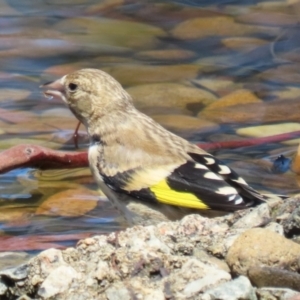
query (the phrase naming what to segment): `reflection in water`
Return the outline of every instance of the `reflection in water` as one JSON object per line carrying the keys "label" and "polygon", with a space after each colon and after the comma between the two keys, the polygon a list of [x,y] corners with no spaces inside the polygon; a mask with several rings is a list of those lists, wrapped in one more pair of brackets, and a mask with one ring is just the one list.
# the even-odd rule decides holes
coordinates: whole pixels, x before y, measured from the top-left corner
{"label": "reflection in water", "polygon": [[[55,99],[48,101],[39,90],[39,85],[77,69],[89,67],[100,68],[116,77],[134,98],[137,107],[174,132],[194,142],[214,142],[272,135],[299,129],[300,112],[299,95],[299,31],[297,25],[299,6],[298,2],[242,1],[177,1],[134,2],[106,1],[98,3],[94,1],[67,1],[3,1],[0,5],[0,61],[1,65],[0,80],[0,117],[1,150],[23,143],[32,143],[54,149],[74,150],[73,134],[77,121],[63,104]],[[66,234],[81,234],[109,232],[123,226],[117,219],[117,212],[105,201],[96,195],[97,188],[87,168],[83,170],[40,171],[30,169],[16,170],[0,176],[0,221],[1,235],[21,236]],[[298,139],[284,142],[233,150],[221,149],[213,153],[236,170],[256,189],[283,194],[293,194],[299,191],[297,178],[293,173],[275,174],[272,170],[273,161],[282,154],[290,158],[296,150]],[[79,134],[80,151],[87,148],[87,138],[83,126]],[[74,244],[77,237],[72,236],[61,240],[62,245]],[[40,245],[22,249],[42,249]],[[269,124],[268,133],[265,128],[257,126]]]}

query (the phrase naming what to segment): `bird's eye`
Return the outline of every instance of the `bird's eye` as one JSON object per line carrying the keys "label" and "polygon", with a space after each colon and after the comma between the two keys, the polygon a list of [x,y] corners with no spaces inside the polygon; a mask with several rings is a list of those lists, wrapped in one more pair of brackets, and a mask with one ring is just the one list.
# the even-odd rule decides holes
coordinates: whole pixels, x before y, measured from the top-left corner
{"label": "bird's eye", "polygon": [[76,91],[76,90],[78,87],[78,85],[74,83],[70,83],[68,86],[69,90],[72,92]]}

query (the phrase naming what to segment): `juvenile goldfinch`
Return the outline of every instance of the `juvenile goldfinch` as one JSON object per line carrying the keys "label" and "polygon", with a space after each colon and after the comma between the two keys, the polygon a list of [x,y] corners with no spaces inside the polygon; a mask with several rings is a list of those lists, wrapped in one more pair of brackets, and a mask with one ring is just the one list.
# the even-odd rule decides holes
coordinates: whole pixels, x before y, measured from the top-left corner
{"label": "juvenile goldfinch", "polygon": [[102,190],[113,203],[118,206],[118,195],[125,194],[149,203],[159,203],[188,208],[203,210],[211,209],[226,211],[232,211],[250,207],[262,202],[268,198],[253,189],[240,177],[236,173],[223,163],[197,146],[170,132],[161,126],[149,117],[140,112],[135,108],[131,97],[114,78],[102,71],[95,69],[83,69],[64,76],[49,84],[44,85],[46,97],[59,97],[66,103],[74,114],[86,127],[90,140],[88,155],[90,167],[95,178]]}

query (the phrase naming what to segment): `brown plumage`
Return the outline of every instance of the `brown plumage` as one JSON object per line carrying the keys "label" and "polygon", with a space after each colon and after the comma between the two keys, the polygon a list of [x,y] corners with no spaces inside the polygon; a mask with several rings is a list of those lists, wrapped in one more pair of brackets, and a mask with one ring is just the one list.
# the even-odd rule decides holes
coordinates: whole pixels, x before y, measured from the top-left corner
{"label": "brown plumage", "polygon": [[255,191],[241,178],[232,170],[197,146],[170,132],[135,108],[131,97],[114,78],[102,71],[94,69],[83,69],[65,76],[50,84],[44,86],[46,95],[59,97],[66,103],[74,114],[85,126],[90,137],[89,160],[92,173],[108,198],[118,205],[118,195],[123,194],[145,201],[198,209],[235,210],[248,207],[264,201],[267,197]]}

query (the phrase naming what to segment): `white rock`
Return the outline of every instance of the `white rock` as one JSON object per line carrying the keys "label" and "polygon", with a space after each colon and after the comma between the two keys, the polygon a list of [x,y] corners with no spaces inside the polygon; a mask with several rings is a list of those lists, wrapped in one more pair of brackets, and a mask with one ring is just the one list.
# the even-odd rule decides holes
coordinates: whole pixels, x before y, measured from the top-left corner
{"label": "white rock", "polygon": [[58,267],[49,274],[49,275],[44,281],[38,291],[38,295],[45,299],[47,299],[63,292],[67,290],[73,280],[74,279],[78,278],[78,274],[75,269],[70,266],[63,265]]}

